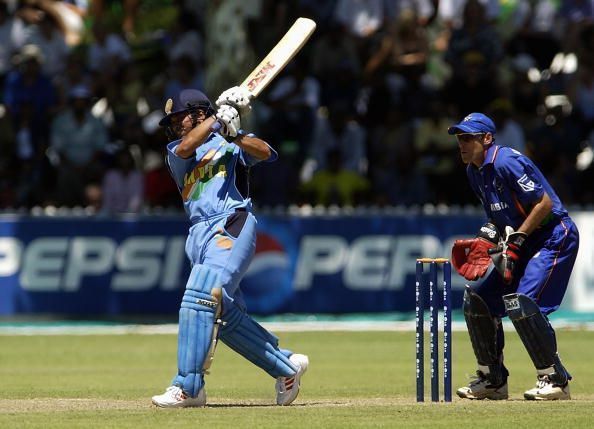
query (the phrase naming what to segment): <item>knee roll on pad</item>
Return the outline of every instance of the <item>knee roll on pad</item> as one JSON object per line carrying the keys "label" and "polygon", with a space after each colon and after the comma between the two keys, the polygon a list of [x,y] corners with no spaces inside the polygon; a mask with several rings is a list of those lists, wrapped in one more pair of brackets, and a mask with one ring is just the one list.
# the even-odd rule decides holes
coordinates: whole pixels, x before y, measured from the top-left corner
{"label": "knee roll on pad", "polygon": [[297,369],[293,363],[289,360],[290,352],[286,350],[279,349],[278,344],[278,339],[256,322],[248,315],[235,305],[226,306],[223,317],[223,325],[220,332],[220,340],[232,349],[265,371],[271,376],[276,378],[280,376],[291,377],[296,374]]}
{"label": "knee roll on pad", "polygon": [[530,356],[539,374],[544,374],[549,375],[550,380],[557,384],[563,385],[572,378],[562,364],[558,355],[555,334],[547,318],[542,314],[538,305],[529,297],[522,294],[515,293],[503,296],[504,303],[507,313]]}
{"label": "knee roll on pad", "polygon": [[493,317],[487,305],[481,297],[468,286],[466,286],[463,301],[463,310],[472,346],[479,366],[485,366],[489,368],[489,374],[485,374],[492,385],[499,385],[503,383],[508,374],[501,362],[500,349],[498,346],[498,336],[501,325],[501,319]]}
{"label": "knee roll on pad", "polygon": [[221,286],[218,279],[218,272],[202,265],[195,265],[192,269],[182,300],[179,316],[178,349],[178,375],[173,379],[173,384],[181,387],[186,394],[195,397],[204,384],[203,377],[205,371],[210,365],[217,339],[217,330],[218,326],[217,319],[221,309]]}

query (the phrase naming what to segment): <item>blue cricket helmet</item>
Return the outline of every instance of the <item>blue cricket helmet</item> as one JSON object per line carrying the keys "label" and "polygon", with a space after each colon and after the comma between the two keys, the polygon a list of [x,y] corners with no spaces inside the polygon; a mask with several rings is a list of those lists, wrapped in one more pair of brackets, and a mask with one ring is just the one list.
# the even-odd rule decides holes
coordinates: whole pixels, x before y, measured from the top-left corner
{"label": "blue cricket helmet", "polygon": [[159,126],[169,126],[172,116],[182,112],[193,113],[200,109],[205,111],[207,117],[215,113],[210,101],[204,93],[195,89],[184,89],[173,99],[173,103],[169,112],[166,111],[166,115],[159,122]]}

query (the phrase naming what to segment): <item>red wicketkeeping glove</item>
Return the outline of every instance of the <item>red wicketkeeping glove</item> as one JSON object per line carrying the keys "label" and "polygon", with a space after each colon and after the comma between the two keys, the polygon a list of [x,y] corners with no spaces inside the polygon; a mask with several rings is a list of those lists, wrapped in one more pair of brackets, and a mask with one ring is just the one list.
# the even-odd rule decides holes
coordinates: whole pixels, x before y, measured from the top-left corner
{"label": "red wicketkeeping glove", "polygon": [[468,280],[475,281],[484,276],[488,269],[492,261],[488,251],[495,248],[499,241],[499,233],[495,225],[486,222],[481,228],[476,238],[470,239],[456,240],[452,249],[452,264],[458,273]]}

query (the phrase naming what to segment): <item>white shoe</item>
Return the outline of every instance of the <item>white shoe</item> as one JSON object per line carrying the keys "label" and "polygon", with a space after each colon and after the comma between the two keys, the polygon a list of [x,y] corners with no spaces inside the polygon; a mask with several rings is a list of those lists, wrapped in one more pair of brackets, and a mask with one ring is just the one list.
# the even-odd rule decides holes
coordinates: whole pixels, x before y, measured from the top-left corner
{"label": "white shoe", "polygon": [[281,406],[290,405],[295,400],[298,395],[300,387],[300,380],[301,378],[308,368],[309,360],[306,355],[298,354],[292,354],[289,358],[290,361],[298,367],[297,373],[292,377],[278,377],[276,383],[276,403]]}
{"label": "white shoe", "polygon": [[152,403],[158,407],[167,408],[194,407],[204,407],[206,404],[206,393],[204,387],[200,390],[197,396],[193,398],[186,395],[180,387],[176,386],[169,386],[166,390],[164,394],[158,395],[152,397]]}
{"label": "white shoe", "polygon": [[461,398],[481,400],[485,399],[496,400],[503,400],[508,399],[508,389],[507,382],[499,386],[492,386],[482,371],[477,371],[477,377],[468,384],[470,385],[459,388],[456,393]]}
{"label": "white shoe", "polygon": [[552,383],[547,375],[538,375],[537,382],[535,387],[525,392],[524,395],[525,399],[530,400],[567,400],[571,399],[569,387],[569,383],[567,383],[563,386],[557,385]]}

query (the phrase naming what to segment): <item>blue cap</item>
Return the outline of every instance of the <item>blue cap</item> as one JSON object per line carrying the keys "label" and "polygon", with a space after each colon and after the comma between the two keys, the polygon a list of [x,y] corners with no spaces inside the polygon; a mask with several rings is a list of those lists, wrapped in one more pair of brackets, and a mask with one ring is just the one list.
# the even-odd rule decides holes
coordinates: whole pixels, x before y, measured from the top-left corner
{"label": "blue cap", "polygon": [[453,134],[470,133],[490,133],[494,135],[496,132],[495,124],[489,117],[481,113],[477,113],[475,112],[468,115],[459,123],[448,128],[448,134],[453,135]]}
{"label": "blue cap", "polygon": [[171,117],[177,113],[188,111],[192,109],[204,109],[208,112],[212,110],[212,106],[207,96],[201,91],[194,89],[183,89],[173,101],[172,110],[164,117],[159,121],[159,125],[162,126],[169,124]]}

